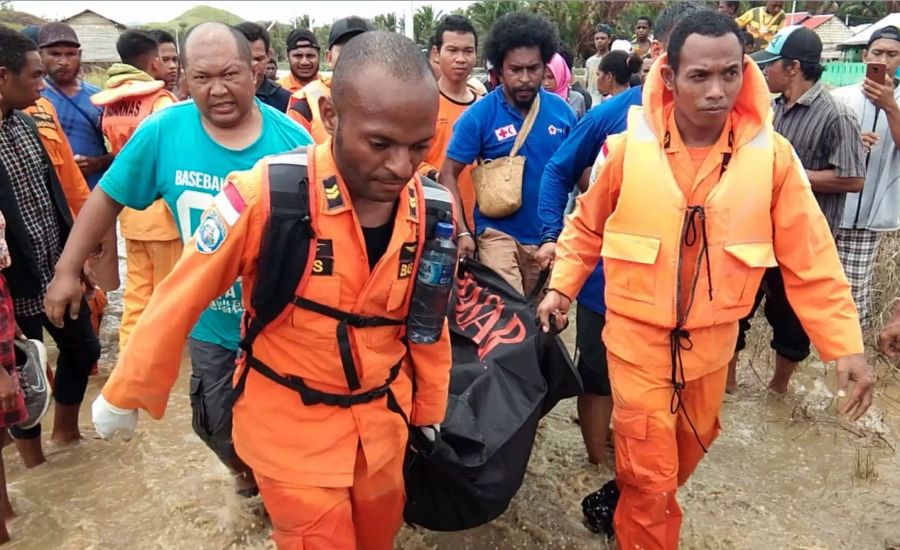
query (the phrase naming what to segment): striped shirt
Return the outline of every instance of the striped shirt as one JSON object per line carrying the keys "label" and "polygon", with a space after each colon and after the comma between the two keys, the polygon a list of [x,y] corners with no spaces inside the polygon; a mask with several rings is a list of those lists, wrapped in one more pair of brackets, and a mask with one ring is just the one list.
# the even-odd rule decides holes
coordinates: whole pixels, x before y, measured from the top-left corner
{"label": "striped shirt", "polygon": [[[824,90],[821,82],[817,82],[791,106],[786,109],[784,96],[774,99],[774,128],[792,144],[805,171],[834,170],[839,178],[865,178],[865,159],[858,122],[853,114]],[[832,231],[836,232],[840,224],[847,193],[827,193],[813,192]]]}

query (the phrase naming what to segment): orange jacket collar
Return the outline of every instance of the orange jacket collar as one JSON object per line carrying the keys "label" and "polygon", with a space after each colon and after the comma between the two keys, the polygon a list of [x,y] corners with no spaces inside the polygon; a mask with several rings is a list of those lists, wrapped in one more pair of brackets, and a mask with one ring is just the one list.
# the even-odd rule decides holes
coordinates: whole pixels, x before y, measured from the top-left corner
{"label": "orange jacket collar", "polygon": [[[743,85],[735,103],[731,116],[734,134],[734,147],[738,148],[753,139],[758,133],[761,127],[770,119],[771,103],[770,94],[764,76],[756,64],[744,55]],[[667,54],[663,54],[654,64],[646,79],[642,94],[644,112],[654,132],[662,144],[665,137],[669,109],[674,108],[674,99],[671,91],[666,88],[661,73],[662,66],[667,64]]]}

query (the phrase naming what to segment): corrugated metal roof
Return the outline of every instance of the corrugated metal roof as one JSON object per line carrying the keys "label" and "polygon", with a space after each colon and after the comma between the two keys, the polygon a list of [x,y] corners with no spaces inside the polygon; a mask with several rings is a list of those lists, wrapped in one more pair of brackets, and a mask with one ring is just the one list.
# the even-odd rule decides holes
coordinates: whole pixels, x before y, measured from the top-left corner
{"label": "corrugated metal roof", "polygon": [[840,44],[839,47],[843,48],[865,46],[873,33],[877,30],[890,25],[900,28],[900,13],[891,13],[882,19],[866,28],[860,32],[854,35]]}
{"label": "corrugated metal roof", "polygon": [[835,16],[831,14],[821,15],[811,15],[807,12],[798,12],[786,14],[785,26],[797,25],[801,25],[809,29],[814,30],[821,25],[833,17]]}

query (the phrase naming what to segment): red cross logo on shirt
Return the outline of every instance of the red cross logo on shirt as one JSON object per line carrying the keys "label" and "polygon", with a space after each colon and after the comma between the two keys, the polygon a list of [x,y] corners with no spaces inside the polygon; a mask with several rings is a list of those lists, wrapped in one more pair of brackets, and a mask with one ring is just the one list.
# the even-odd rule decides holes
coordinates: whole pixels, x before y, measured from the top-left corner
{"label": "red cross logo on shirt", "polygon": [[517,132],[514,126],[511,124],[494,130],[497,141],[503,141],[509,137],[517,135]]}

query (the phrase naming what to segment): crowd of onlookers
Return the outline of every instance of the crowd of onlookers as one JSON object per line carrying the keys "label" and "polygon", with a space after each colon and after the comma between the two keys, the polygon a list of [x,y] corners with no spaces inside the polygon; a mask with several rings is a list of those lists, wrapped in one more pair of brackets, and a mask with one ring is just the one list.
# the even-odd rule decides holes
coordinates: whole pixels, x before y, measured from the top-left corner
{"label": "crowd of onlookers", "polygon": [[[44,463],[40,420],[55,400],[51,440],[66,444],[80,439],[78,412],[100,353],[98,331],[107,292],[119,287],[116,222],[125,241],[127,268],[119,346],[123,350],[154,291],[171,271],[229,173],[249,169],[263,157],[312,143],[330,143],[335,116],[328,106],[333,84],[322,68],[334,68],[349,40],[374,29],[368,20],[351,16],[334,22],[326,45],[309,29],[293,29],[286,41],[290,70],[281,80],[268,31],[253,22],[234,26],[235,46],[217,34],[183,49],[164,31],[125,30],[116,45],[122,61],[110,67],[102,90],[82,79],[80,37],[64,22],[16,31],[0,27],[0,269],[0,400],[5,424],[27,468]],[[643,104],[643,84],[665,54],[674,27],[698,8],[690,4],[663,11],[657,20],[638,18],[631,37],[620,37],[606,24],[597,24],[583,82],[575,76],[574,59],[546,18],[520,11],[502,16],[482,38],[467,17],[451,15],[441,19],[426,51],[439,91],[438,123],[417,171],[444,184],[459,200],[458,248],[500,274],[516,291],[529,295],[556,256],[557,244],[577,196],[588,191],[606,154],[606,137],[626,131],[629,108]],[[773,126],[790,144],[834,238],[864,328],[875,322],[871,298],[875,261],[885,234],[900,229],[900,90],[894,77],[900,64],[900,30],[890,26],[873,31],[863,57],[873,69],[862,84],[828,91],[821,82],[822,40],[806,27],[785,27],[784,1],[737,13],[740,1],[718,3],[741,30],[741,47],[762,70],[772,95]],[[253,475],[231,446],[231,420],[216,412],[230,386],[241,333],[242,289],[238,282],[204,312],[191,335],[191,397],[195,430],[235,475],[237,492],[255,494]],[[586,390],[578,399],[580,425],[591,462],[603,462],[613,408],[606,350],[599,336],[607,322],[603,265],[596,268],[577,296],[578,367]],[[742,320],[725,391],[735,391],[738,359],[751,318],[761,304],[774,331],[775,371],[769,389],[783,395],[796,365],[810,354],[810,341],[788,297],[782,272],[775,266],[766,272],[752,312]],[[520,205],[511,212],[496,215],[480,199],[475,172],[488,160],[523,156]],[[45,332],[59,349],[55,373],[46,367]],[[885,353],[897,352],[896,319],[883,336]],[[479,54],[489,70],[484,80],[472,76]],[[0,515],[10,517],[13,510],[4,491],[0,499]],[[95,207],[87,218],[79,217],[91,191]],[[261,113],[262,122],[243,117],[250,111]],[[81,239],[69,238],[76,219]],[[252,63],[240,65],[245,52]]]}

